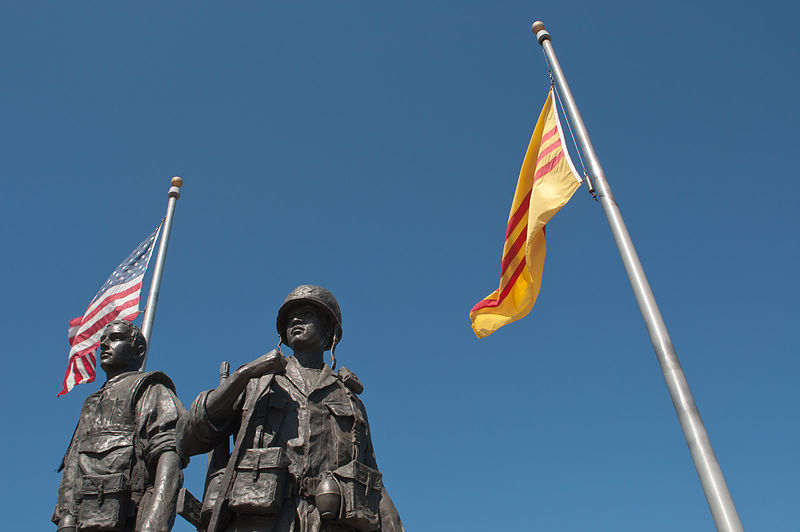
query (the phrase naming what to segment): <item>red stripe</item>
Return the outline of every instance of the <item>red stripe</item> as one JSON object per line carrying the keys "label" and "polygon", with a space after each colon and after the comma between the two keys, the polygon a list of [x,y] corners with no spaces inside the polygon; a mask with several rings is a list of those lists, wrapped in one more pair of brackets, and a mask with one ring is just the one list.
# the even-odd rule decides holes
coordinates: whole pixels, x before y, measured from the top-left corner
{"label": "red stripe", "polygon": [[[80,357],[75,360],[76,374],[76,380],[75,384],[79,384],[93,381],[95,377],[94,367],[88,358],[92,353],[88,353],[87,355]],[[79,365],[86,374],[85,378],[79,368]]]}
{"label": "red stripe", "polygon": [[528,210],[531,196],[531,191],[529,191],[516,210],[509,221],[507,228],[506,239],[509,237],[520,220],[524,217]]}
{"label": "red stripe", "polygon": [[[85,380],[78,368],[78,364],[79,360],[77,358],[72,360],[69,364],[63,380],[62,389],[56,396],[60,396],[69,392],[75,385],[87,382],[91,382],[95,380],[95,372],[93,368],[86,368],[89,375]],[[67,381],[71,374],[74,382],[72,386],[68,386]]]}
{"label": "red stripe", "polygon": [[99,319],[90,327],[84,330],[78,335],[72,345],[74,345],[91,338],[93,334],[100,330],[118,316],[121,311],[134,306],[138,305],[138,296],[137,298],[129,301],[113,309]]}
{"label": "red stripe", "polygon": [[70,360],[75,360],[83,357],[87,354],[93,353],[95,349],[99,346],[100,341],[98,341],[93,343],[88,347],[71,355]]}
{"label": "red stripe", "polygon": [[92,310],[92,312],[83,317],[83,322],[88,322],[102,309],[109,303],[114,300],[122,298],[141,289],[141,278],[139,282],[120,292],[112,294],[108,296]]}
{"label": "red stripe", "polygon": [[86,382],[91,382],[95,375],[94,370],[90,363],[88,359],[88,353],[87,356],[82,357],[76,360],[76,364],[80,364],[87,376],[85,378],[81,376],[81,380],[75,384]]}
{"label": "red stripe", "polygon": [[68,345],[72,346],[74,338],[78,331],[80,325],[83,318],[81,317],[71,319],[69,322],[68,337]]}
{"label": "red stripe", "polygon": [[[529,191],[510,219],[507,226],[506,238],[508,238],[514,230],[519,221],[524,217],[528,210],[531,196],[531,191]],[[559,141],[550,145],[544,152],[539,155],[539,160],[547,154],[561,145],[560,140]],[[557,133],[557,127],[555,127],[543,135],[541,143],[543,143],[555,134]],[[538,171],[534,177],[534,182],[540,175]]]}
{"label": "red stripe", "polygon": [[[96,377],[96,361],[94,353],[90,352],[84,355],[71,357],[62,385],[62,389],[56,396],[60,396],[69,392],[75,385],[94,381]],[[87,373],[87,377],[84,377],[80,371],[78,364],[80,364]],[[73,378],[73,385],[68,387],[67,380],[71,374]]]}
{"label": "red stripe", "polygon": [[487,300],[485,299],[477,303],[473,308],[471,312],[474,312],[484,308],[491,308],[496,307],[504,301],[526,264],[526,260],[524,258],[517,267],[503,290],[497,300]]}
{"label": "red stripe", "polygon": [[65,394],[69,391],[67,388],[67,379],[69,375],[71,368],[68,364],[68,367],[63,380],[62,385],[62,389],[57,395],[57,397],[61,396]]}
{"label": "red stripe", "polygon": [[95,369],[96,365],[94,353],[89,353],[85,359],[84,357],[84,369],[88,372],[89,376],[86,382],[91,382],[95,379],[96,373]]}
{"label": "red stripe", "polygon": [[537,160],[537,164],[539,162],[546,156],[554,150],[562,146],[561,145],[560,139],[551,144],[544,150],[540,152]]}
{"label": "red stripe", "polygon": [[[524,243],[526,239],[527,235],[527,231],[523,230],[518,236],[508,251],[503,259],[501,267],[501,277],[504,275],[509,265],[512,261]],[[527,224],[524,226],[527,227]]]}
{"label": "red stripe", "polygon": [[73,380],[72,386],[80,382],[84,378],[80,371],[78,367],[78,361],[77,359],[72,362],[72,382]]}
{"label": "red stripe", "polygon": [[540,145],[540,146],[557,132],[557,126],[554,126],[551,130],[544,134],[541,140]]}
{"label": "red stripe", "polygon": [[564,157],[564,152],[563,150],[550,161],[536,171],[533,181],[534,183],[541,177],[545,175],[551,171]]}

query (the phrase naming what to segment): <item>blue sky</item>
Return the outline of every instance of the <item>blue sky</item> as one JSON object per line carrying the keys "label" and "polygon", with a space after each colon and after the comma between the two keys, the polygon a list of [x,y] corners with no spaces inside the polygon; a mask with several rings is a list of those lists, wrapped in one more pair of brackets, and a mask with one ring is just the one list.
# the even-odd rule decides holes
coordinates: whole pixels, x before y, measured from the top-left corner
{"label": "blue sky", "polygon": [[[548,227],[548,253],[541,296],[530,316],[479,342],[469,328],[468,309],[497,287],[504,229],[519,167],[549,84],[544,58],[529,28],[537,18],[546,25],[658,300],[746,530],[798,530],[798,371],[798,209],[795,189],[798,94],[797,6],[789,2],[619,2],[506,2],[169,3],[7,2],[0,7],[0,139],[0,232],[7,259],[1,263],[7,384],[0,390],[7,426],[0,439],[6,463],[0,489],[5,529],[47,530],[58,487],[56,468],[85,398],[102,383],[84,385],[56,400],[67,359],[67,320],[80,314],[113,268],[152,231],[164,213],[170,176],[184,177],[147,366],[170,374],[184,403],[215,384],[221,359],[237,366],[276,346],[275,314],[285,294],[300,283],[322,284],[334,292],[342,305],[344,336],[336,357],[362,378],[379,465],[408,530],[705,531],[714,527],[687,448],[602,209],[581,189]],[[185,487],[202,492],[204,458],[197,456],[187,468]],[[174,530],[192,530],[180,517]]]}

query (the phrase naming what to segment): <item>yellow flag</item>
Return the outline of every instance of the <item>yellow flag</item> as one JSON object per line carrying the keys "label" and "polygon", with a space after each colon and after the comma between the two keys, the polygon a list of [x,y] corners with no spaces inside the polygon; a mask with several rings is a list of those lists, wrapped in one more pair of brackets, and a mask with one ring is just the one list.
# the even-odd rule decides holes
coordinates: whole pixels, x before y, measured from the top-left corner
{"label": "yellow flag", "polygon": [[510,212],[504,246],[499,288],[475,305],[470,312],[473,330],[479,338],[486,337],[502,326],[526,316],[533,306],[540,290],[545,253],[545,225],[571,197],[581,181],[564,146],[561,126],[554,104],[553,91],[551,87],[535,128],[523,162]]}

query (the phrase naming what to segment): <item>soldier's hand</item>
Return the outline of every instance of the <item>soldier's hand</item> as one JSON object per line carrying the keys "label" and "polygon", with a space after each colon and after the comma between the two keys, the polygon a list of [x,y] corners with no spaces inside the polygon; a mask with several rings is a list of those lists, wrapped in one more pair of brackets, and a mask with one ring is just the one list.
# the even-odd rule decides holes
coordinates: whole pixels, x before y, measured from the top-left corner
{"label": "soldier's hand", "polygon": [[270,373],[282,373],[286,365],[286,359],[279,350],[275,349],[245,365],[244,369],[250,378],[257,378]]}

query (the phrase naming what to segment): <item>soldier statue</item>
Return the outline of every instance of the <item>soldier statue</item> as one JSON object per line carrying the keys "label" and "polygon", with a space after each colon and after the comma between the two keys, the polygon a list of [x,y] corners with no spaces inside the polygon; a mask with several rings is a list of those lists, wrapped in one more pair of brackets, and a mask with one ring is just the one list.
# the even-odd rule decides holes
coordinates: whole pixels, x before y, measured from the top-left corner
{"label": "soldier statue", "polygon": [[175,394],[172,381],[164,373],[139,371],[146,349],[146,341],[139,328],[129,321],[117,320],[110,323],[103,332],[99,346],[99,362],[108,379],[101,388],[87,397],[83,405],[79,421],[59,471],[63,470],[53,522],[57,524],[59,532],[86,531],[169,531],[174,521],[176,499],[182,482],[181,463],[176,446],[176,430],[178,421],[184,409]]}
{"label": "soldier statue", "polygon": [[[396,509],[383,484],[373,450],[366,410],[357,395],[364,389],[357,377],[344,367],[335,373],[335,348],[342,336],[341,314],[337,301],[329,291],[318,286],[302,285],[291,292],[278,311],[277,328],[282,342],[292,348],[293,356],[284,359],[279,347],[235,371],[215,389],[201,393],[193,403],[180,433],[182,454],[189,456],[209,451],[235,437],[233,450],[217,472],[210,468],[204,499],[200,529],[210,532],[335,532],[366,531],[403,532],[403,527]],[[329,349],[332,355],[332,367],[324,363],[323,353]]]}

